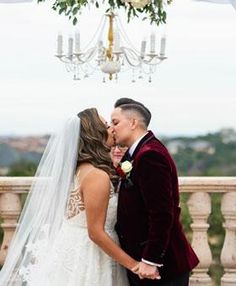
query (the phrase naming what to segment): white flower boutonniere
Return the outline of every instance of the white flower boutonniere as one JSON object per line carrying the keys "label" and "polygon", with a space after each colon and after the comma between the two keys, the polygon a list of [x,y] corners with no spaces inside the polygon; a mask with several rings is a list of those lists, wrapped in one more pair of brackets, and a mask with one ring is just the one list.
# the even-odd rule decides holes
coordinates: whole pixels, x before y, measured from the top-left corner
{"label": "white flower boutonniere", "polygon": [[121,163],[116,167],[116,170],[121,179],[124,183],[126,187],[129,187],[133,185],[133,184],[130,178],[129,178],[133,167],[132,162],[128,161],[125,161]]}
{"label": "white flower boutonniere", "polygon": [[125,161],[121,163],[121,167],[122,171],[126,174],[126,177],[129,175],[133,167],[131,162],[129,161]]}

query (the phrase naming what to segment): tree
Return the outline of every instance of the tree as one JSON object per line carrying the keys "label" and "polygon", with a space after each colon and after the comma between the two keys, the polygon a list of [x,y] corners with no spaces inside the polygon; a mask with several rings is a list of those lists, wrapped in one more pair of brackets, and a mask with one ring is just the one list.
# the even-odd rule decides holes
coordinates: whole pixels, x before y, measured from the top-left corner
{"label": "tree", "polygon": [[38,165],[33,162],[24,160],[21,160],[11,165],[8,174],[8,176],[34,176],[35,173]]}

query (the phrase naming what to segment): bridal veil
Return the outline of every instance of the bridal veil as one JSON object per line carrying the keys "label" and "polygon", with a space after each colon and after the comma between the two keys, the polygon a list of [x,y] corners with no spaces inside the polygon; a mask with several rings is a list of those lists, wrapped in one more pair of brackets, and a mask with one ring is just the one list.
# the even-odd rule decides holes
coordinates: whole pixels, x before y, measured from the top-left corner
{"label": "bridal veil", "polygon": [[73,116],[67,120],[59,129],[57,133],[51,136],[39,165],[29,194],[27,198],[17,226],[16,231],[11,243],[5,263],[0,273],[0,286],[24,285],[21,278],[21,273],[22,269],[27,269],[28,265],[36,262],[32,253],[38,242],[45,242],[38,245],[41,251],[47,252],[50,248],[58,232],[66,214],[67,204],[70,192],[73,188],[74,176],[76,172],[80,129],[80,120],[78,116]]}

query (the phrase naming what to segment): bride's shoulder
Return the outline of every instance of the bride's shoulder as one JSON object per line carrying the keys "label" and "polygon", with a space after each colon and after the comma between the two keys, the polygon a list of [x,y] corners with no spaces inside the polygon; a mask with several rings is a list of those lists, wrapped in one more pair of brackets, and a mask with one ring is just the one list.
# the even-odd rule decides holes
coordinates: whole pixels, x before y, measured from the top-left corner
{"label": "bride's shoulder", "polygon": [[78,169],[76,174],[77,180],[78,178],[80,182],[87,182],[92,180],[94,182],[102,180],[107,181],[111,180],[110,179],[109,176],[105,171],[101,169],[96,167],[89,163],[88,163],[81,165]]}
{"label": "bride's shoulder", "polygon": [[85,195],[89,195],[104,196],[108,196],[110,189],[110,179],[107,173],[99,168],[93,167],[93,168],[87,171],[86,175],[84,175],[84,177],[79,180],[80,182],[80,189],[84,196]]}

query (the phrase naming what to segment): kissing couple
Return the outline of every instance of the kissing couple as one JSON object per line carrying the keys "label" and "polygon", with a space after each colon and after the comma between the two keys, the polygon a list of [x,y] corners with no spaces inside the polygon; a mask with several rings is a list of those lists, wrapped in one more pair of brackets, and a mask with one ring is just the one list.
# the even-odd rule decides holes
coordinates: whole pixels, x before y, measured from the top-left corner
{"label": "kissing couple", "polygon": [[[110,126],[95,108],[89,108],[68,119],[50,139],[40,162],[28,196],[22,212],[3,267],[0,273],[0,286],[139,286],[187,286],[190,272],[198,263],[198,259],[185,236],[179,218],[180,214],[178,182],[176,167],[166,148],[148,129],[152,114],[145,105],[128,98],[121,98],[115,103]],[[112,163],[110,151],[114,144],[129,147],[116,169]]]}

